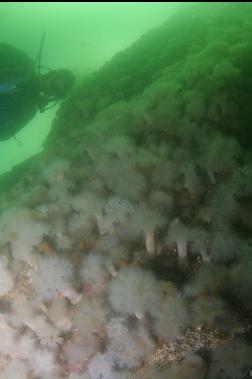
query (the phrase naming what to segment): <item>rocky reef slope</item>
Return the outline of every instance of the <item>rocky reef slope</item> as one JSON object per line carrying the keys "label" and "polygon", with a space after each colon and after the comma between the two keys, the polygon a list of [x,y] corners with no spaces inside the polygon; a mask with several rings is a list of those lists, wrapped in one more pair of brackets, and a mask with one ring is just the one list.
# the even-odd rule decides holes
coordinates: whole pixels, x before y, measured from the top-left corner
{"label": "rocky reef slope", "polygon": [[252,70],[252,7],[250,3],[213,5],[209,3],[200,8],[186,8],[160,27],[148,33],[123,52],[119,53],[89,78],[61,107],[54,122],[43,153],[27,164],[15,184],[10,180],[11,187],[1,195],[0,240],[0,315],[1,319],[0,338],[4,343],[0,345],[0,379],[18,378],[123,379],[151,378],[194,379],[239,379],[250,378],[252,347],[251,325],[252,255],[251,247],[252,169],[250,112],[252,88],[251,76]]}

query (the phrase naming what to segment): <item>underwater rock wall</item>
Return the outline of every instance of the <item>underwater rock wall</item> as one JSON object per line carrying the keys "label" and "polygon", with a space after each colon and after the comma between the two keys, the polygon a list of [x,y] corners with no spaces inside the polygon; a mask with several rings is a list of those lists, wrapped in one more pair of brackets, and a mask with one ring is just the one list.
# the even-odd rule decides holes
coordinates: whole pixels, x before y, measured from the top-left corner
{"label": "underwater rock wall", "polygon": [[249,110],[251,93],[250,74],[252,20],[251,3],[238,4],[206,5],[205,12],[187,9],[156,30],[150,32],[125,51],[120,53],[84,83],[82,87],[62,105],[45,146],[45,151],[32,163],[18,183],[1,197],[0,236],[0,318],[0,379],[16,378],[122,379],[153,378],[190,379],[249,379],[252,353],[251,322],[252,258],[251,245],[252,170]]}
{"label": "underwater rock wall", "polygon": [[[197,5],[191,7],[184,5],[179,14],[174,16],[162,26],[149,32],[124,51],[117,54],[98,71],[89,78],[85,79],[83,86],[62,107],[55,122],[51,133],[48,138],[46,145],[54,144],[68,136],[68,145],[73,137],[77,137],[76,129],[80,132],[84,130],[86,125],[101,111],[120,101],[127,101],[139,95],[152,83],[161,78],[170,79],[179,82],[181,91],[186,92],[191,102],[199,103],[199,97],[208,109],[207,117],[204,121],[215,125],[224,131],[234,134],[246,145],[248,135],[251,131],[249,125],[249,105],[251,101],[251,47],[250,4],[246,3],[238,4],[233,3],[226,4],[215,4],[215,10],[211,4]],[[189,100],[185,97],[179,105],[184,116],[184,103]]]}

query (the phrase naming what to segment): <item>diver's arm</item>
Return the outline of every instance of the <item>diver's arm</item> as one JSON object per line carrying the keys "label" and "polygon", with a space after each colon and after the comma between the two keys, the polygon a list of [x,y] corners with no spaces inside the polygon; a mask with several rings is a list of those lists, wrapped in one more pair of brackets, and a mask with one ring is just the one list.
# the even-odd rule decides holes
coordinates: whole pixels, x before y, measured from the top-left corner
{"label": "diver's arm", "polygon": [[27,125],[33,118],[36,115],[37,111],[36,107],[25,104],[21,106],[14,105],[14,107],[10,103],[10,106],[3,108],[0,107],[0,141],[7,140],[11,138]]}

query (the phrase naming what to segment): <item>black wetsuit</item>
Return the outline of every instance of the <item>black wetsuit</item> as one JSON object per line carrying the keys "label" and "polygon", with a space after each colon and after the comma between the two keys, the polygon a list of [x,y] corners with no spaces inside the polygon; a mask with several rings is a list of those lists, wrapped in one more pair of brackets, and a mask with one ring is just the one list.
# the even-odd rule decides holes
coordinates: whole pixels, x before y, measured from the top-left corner
{"label": "black wetsuit", "polygon": [[30,121],[35,115],[39,107],[40,85],[39,77],[36,72],[35,66],[33,60],[28,57],[25,53],[7,44],[0,43],[0,140],[5,140],[11,138]]}

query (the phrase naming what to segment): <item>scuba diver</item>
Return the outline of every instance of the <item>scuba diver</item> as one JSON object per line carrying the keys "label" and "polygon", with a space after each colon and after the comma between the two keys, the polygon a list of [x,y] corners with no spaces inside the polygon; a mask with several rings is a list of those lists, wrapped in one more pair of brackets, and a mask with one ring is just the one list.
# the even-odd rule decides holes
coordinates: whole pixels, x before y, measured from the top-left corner
{"label": "scuba diver", "polygon": [[68,94],[74,82],[74,75],[66,69],[53,70],[41,75],[41,56],[44,39],[43,34],[37,64],[23,52],[15,48],[8,44],[0,43],[0,141],[15,137],[15,134],[21,129],[36,115],[37,111],[43,112],[51,107],[49,105],[65,98]]}

